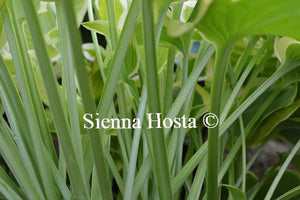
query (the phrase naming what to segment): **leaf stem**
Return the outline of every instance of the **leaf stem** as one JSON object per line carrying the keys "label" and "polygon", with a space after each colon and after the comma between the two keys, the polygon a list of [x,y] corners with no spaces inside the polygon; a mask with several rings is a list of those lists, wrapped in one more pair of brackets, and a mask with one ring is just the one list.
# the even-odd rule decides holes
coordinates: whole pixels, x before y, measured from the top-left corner
{"label": "leaf stem", "polygon": [[[219,199],[218,173],[219,163],[219,126],[209,129],[208,134],[208,148],[207,183],[207,199],[212,199],[216,200]],[[231,44],[225,47],[217,48],[216,56],[215,69],[213,78],[213,82],[211,96],[211,107],[210,112],[214,113],[218,117],[220,114],[221,104],[224,85],[225,83],[225,78],[228,60],[230,55]]]}
{"label": "leaf stem", "polygon": [[[146,76],[148,96],[149,98],[148,100],[149,112],[154,113],[161,113],[159,94],[158,85],[158,79],[156,57],[156,52],[154,30],[153,16],[152,9],[152,1],[148,0],[144,0],[142,3],[143,26],[144,32],[144,43],[146,70]],[[152,136],[154,168],[158,190],[159,195],[160,199],[173,199],[171,188],[169,169],[167,157],[166,152],[166,147],[164,135],[162,129],[153,129],[151,134]]]}

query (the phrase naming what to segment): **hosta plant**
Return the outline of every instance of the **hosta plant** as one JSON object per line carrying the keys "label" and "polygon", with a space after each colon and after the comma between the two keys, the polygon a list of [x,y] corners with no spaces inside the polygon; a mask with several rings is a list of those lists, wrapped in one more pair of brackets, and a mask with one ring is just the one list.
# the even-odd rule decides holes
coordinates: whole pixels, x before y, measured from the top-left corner
{"label": "hosta plant", "polygon": [[[68,200],[153,199],[206,199],[210,200],[225,199],[241,200],[300,199],[300,109],[300,96],[298,84],[300,80],[300,0],[209,0],[188,1],[180,0],[0,0],[0,113],[0,199],[19,200],[49,200],[64,199]],[[278,161],[263,172],[263,176],[254,173],[251,167],[262,153],[266,145],[274,140],[284,144],[288,151],[280,153]],[[134,121],[134,125],[109,125],[109,119],[126,119]],[[163,125],[158,127],[149,127],[149,117],[151,113],[159,119],[154,122]],[[247,156],[248,149],[255,149],[255,153]],[[215,114],[207,119],[207,113]],[[214,123],[214,127],[206,127]]]}

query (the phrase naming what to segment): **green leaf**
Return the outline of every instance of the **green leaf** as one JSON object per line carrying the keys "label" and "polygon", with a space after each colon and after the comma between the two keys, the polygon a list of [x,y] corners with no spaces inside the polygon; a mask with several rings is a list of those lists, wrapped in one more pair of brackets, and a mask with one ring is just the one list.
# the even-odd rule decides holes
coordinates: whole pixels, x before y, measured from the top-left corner
{"label": "green leaf", "polygon": [[230,185],[222,184],[223,187],[227,187],[225,188],[228,189],[230,198],[232,200],[247,200],[245,193],[243,192],[239,189],[235,187]]}
{"label": "green leaf", "polygon": [[26,171],[24,163],[21,157],[20,151],[18,149],[12,137],[12,134],[6,123],[5,123],[3,118],[1,116],[0,121],[0,151],[1,155],[6,162],[14,176],[18,181],[18,183],[26,194],[28,198],[35,199],[45,199],[40,187],[36,187],[33,185],[40,184],[35,179],[31,179],[33,174],[28,174],[28,171]]}
{"label": "green leaf", "polygon": [[169,6],[170,0],[154,0],[153,2],[152,0],[154,7],[153,5],[154,10],[157,10],[159,12],[165,9],[166,6],[167,8],[168,4]]}
{"label": "green leaf", "polygon": [[43,34],[47,34],[48,33],[55,28],[56,28],[56,14],[50,6],[45,6],[43,9],[42,7],[38,13],[38,16],[39,20],[41,23],[41,28],[43,32]]}
{"label": "green leaf", "polygon": [[293,198],[298,196],[299,194],[300,196],[300,186],[298,186],[294,188],[285,193],[276,199],[277,200],[289,200]]}
{"label": "green leaf", "polygon": [[83,26],[89,30],[94,31],[103,35],[107,37],[111,36],[110,35],[109,26],[108,21],[102,20],[95,20],[97,21],[89,22],[82,23]]}
{"label": "green leaf", "polygon": [[257,184],[259,182],[258,178],[253,172],[249,171],[246,173],[246,182],[247,180],[246,187],[246,191],[247,191]]}
{"label": "green leaf", "polygon": [[289,46],[293,44],[300,44],[300,42],[294,39],[286,37],[279,38],[277,37],[275,41],[274,46],[275,53],[278,58],[281,62],[284,62],[286,58],[286,52]]}
{"label": "green leaf", "polygon": [[125,75],[129,78],[136,73],[138,65],[138,60],[135,47],[133,45],[129,45],[126,55],[125,60],[126,74],[122,74]]}
{"label": "green leaf", "polygon": [[[86,14],[87,9],[88,1],[84,0],[74,0],[75,12],[76,16],[77,26],[79,26],[81,24],[85,14]],[[69,9],[71,9],[70,7]]]}
{"label": "green leaf", "polygon": [[166,26],[169,34],[173,36],[177,37],[187,32],[193,28],[194,28],[197,23],[205,16],[205,14],[214,0],[200,0],[202,1],[198,1],[190,17],[190,19],[192,19],[194,20],[186,23],[183,23],[177,20],[166,20]]}
{"label": "green leaf", "polygon": [[283,121],[289,118],[300,106],[300,100],[299,100],[287,107],[279,110],[275,112],[269,117],[263,121],[262,121],[258,127],[254,132],[253,137],[253,141],[255,141],[255,143],[259,143],[261,141],[279,124]]}
{"label": "green leaf", "polygon": [[[296,169],[300,170],[300,153],[297,153],[294,158],[293,157],[292,163]],[[286,153],[284,153],[280,156],[283,157],[281,156],[286,156]]]}
{"label": "green leaf", "polygon": [[[145,60],[145,65],[147,78],[146,79],[148,99],[148,104],[149,112],[160,113],[161,111],[159,95],[160,92],[158,87],[157,60],[155,40],[154,21],[153,17],[152,4],[151,0],[146,0],[142,2],[143,27]],[[153,150],[151,153],[154,159],[154,168],[156,181],[158,189],[158,192],[160,199],[173,199],[171,188],[170,173],[168,164],[167,159],[165,138],[162,130],[156,128],[151,131]]]}
{"label": "green leaf", "polygon": [[54,45],[58,43],[59,41],[59,33],[57,28],[52,29],[50,32],[49,31],[45,37],[47,44],[52,45]]}
{"label": "green leaf", "polygon": [[[275,112],[280,109],[284,108],[292,104],[294,101],[297,91],[297,86],[293,85],[286,87],[284,85],[280,84],[276,84],[273,90],[268,90],[259,97],[245,112],[243,118],[246,125],[251,127],[251,129],[256,126],[258,127],[260,123],[264,120],[269,117],[269,115]],[[249,136],[247,137],[249,138],[253,137],[254,141],[257,141],[257,134],[253,129]],[[285,89],[280,89],[283,88]]]}
{"label": "green leaf", "polygon": [[[88,187],[85,183],[84,175],[82,169],[83,163],[78,161],[80,157],[75,149],[75,145],[72,138],[70,134],[70,129],[68,121],[65,110],[62,103],[62,97],[61,97],[57,87],[57,81],[54,75],[52,67],[52,63],[50,62],[48,54],[42,33],[39,24],[36,12],[33,4],[31,0],[21,1],[25,13],[34,46],[36,51],[37,57],[43,78],[49,100],[49,102],[53,116],[60,144],[64,153],[64,157],[67,163],[70,180],[78,198],[83,199],[88,199]],[[72,11],[69,6],[68,11]],[[71,18],[75,21],[74,17]]]}
{"label": "green leaf", "polygon": [[107,7],[106,0],[99,0],[98,2],[98,6],[101,18],[102,19],[107,21],[108,19],[107,11]]}
{"label": "green leaf", "polygon": [[41,74],[41,72],[38,65],[38,62],[35,55],[33,51],[30,51],[29,53],[32,65],[33,71],[35,77],[36,85],[37,85],[40,97],[44,104],[49,105],[49,101],[47,95],[47,94],[44,83],[43,82],[43,78]]}
{"label": "green leaf", "polygon": [[210,6],[201,21],[197,24],[197,28],[202,32],[205,37],[219,46],[221,45],[225,45],[231,42],[236,41],[246,36],[250,35],[265,34],[282,35],[298,39],[300,39],[300,26],[299,22],[300,14],[299,9],[300,5],[300,1],[290,0],[240,0],[236,1],[230,0],[215,0]]}
{"label": "green leaf", "polygon": [[157,69],[159,74],[163,72],[161,71],[165,68],[163,67],[166,66],[168,55],[168,49],[163,47],[159,47],[157,50],[158,54],[157,52],[157,64],[158,68]]}
{"label": "green leaf", "polygon": [[[174,48],[182,52],[184,52],[184,44],[182,38],[183,37],[175,37],[168,34],[167,29],[166,27],[162,27],[162,29],[159,42],[159,46],[169,48]],[[141,46],[144,44],[143,39],[143,35],[142,22],[140,21],[139,20],[135,28],[135,37],[138,45]]]}
{"label": "green leaf", "polygon": [[115,17],[117,26],[120,25],[124,25],[122,24],[125,19],[124,18],[125,15],[123,15],[125,8],[123,6],[122,2],[118,0],[116,0],[115,3]]}
{"label": "green leaf", "polygon": [[[95,98],[95,101],[98,102],[100,98],[103,87],[103,82],[100,71],[99,70],[97,66],[97,68],[98,70],[93,70],[93,71],[90,75],[92,91]],[[95,64],[97,64],[96,61]]]}
{"label": "green leaf", "polygon": [[294,144],[300,139],[300,135],[299,133],[300,131],[299,122],[298,122],[291,120],[293,118],[288,118],[290,119],[286,120],[278,125],[279,126],[274,129],[274,133],[275,133],[279,132],[281,137],[285,139],[288,142],[292,144]]}
{"label": "green leaf", "polygon": [[294,45],[290,45],[286,52],[286,62],[281,65],[279,69],[274,73],[263,83],[245,100],[243,102],[228,118],[229,119],[225,120],[223,124],[221,122],[221,129],[220,129],[222,133],[226,131],[233,123],[239,116],[241,114],[256,100],[272,85],[281,78],[288,74],[288,73],[292,73],[293,70],[297,70],[296,77],[298,76],[298,67],[300,63],[300,45],[296,44],[292,44]]}
{"label": "green leaf", "polygon": [[20,191],[18,186],[9,176],[5,170],[1,167],[0,168],[0,179],[4,182],[5,182],[6,187],[8,187],[14,191],[16,193],[23,198],[24,198],[24,194]]}

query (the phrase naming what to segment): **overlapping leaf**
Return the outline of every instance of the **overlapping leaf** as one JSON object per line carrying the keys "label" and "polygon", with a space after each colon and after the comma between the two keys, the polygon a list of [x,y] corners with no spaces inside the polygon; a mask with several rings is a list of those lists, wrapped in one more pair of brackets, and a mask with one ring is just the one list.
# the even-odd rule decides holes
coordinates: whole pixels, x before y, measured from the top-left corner
{"label": "overlapping leaf", "polygon": [[300,16],[300,1],[290,0],[240,0],[236,1],[230,0],[215,0],[210,6],[204,16],[197,25],[197,28],[200,29],[204,36],[218,45],[226,44],[230,42],[238,40],[245,36],[250,35],[265,34],[282,35],[298,39],[300,39],[300,26],[299,22]]}

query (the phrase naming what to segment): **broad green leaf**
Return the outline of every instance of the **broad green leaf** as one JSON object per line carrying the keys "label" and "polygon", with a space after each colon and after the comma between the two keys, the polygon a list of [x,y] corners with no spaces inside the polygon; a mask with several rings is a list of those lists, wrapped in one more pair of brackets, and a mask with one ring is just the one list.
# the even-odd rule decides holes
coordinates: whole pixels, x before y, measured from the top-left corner
{"label": "broad green leaf", "polygon": [[197,28],[202,32],[205,37],[219,46],[229,44],[229,43],[240,39],[248,35],[266,34],[281,35],[291,37],[296,39],[300,39],[300,26],[299,22],[300,14],[299,9],[300,5],[300,1],[290,0],[240,0],[236,1],[230,0],[215,0],[209,7],[207,11],[201,20],[197,25]]}
{"label": "broad green leaf", "polygon": [[[276,98],[270,105],[266,110],[264,115],[267,116],[273,112],[291,105],[293,103],[294,103],[296,95],[297,95],[297,88],[298,88],[296,84],[292,84],[294,85],[287,85],[284,89]],[[275,88],[274,90],[279,90],[279,88]],[[280,87],[280,85],[277,86]]]}
{"label": "broad green leaf", "polygon": [[[269,101],[269,103],[265,109],[262,114],[263,116],[256,119],[257,123],[261,121],[273,112],[288,106],[294,101],[296,92],[297,92],[297,87],[294,85],[283,89],[277,88],[281,86],[280,84],[276,84],[276,88],[268,90],[257,99],[245,112],[243,118],[246,126],[248,124],[250,120],[253,120],[253,116],[255,116],[258,110],[262,109],[262,105],[268,101]],[[271,95],[272,95],[277,92],[278,89],[280,93],[281,94],[276,94],[276,96],[273,100],[269,100]]]}
{"label": "broad green leaf", "polygon": [[184,45],[183,41],[181,37],[173,37],[167,33],[167,32],[166,28],[163,27],[160,40],[160,45],[165,47],[174,48],[178,49],[179,51],[184,52]]}
{"label": "broad green leaf", "polygon": [[264,138],[279,124],[283,121],[289,118],[300,106],[300,102],[298,99],[298,101],[287,107],[279,110],[274,113],[269,117],[263,121],[262,122],[254,132],[253,137],[255,138],[252,140],[256,142],[254,143],[259,143]]}
{"label": "broad green leaf", "polygon": [[277,200],[289,200],[300,195],[300,186],[298,186],[294,188],[285,193],[276,199]]}
{"label": "broad green leaf", "polygon": [[108,21],[102,20],[95,20],[97,21],[89,22],[82,23],[83,26],[89,30],[94,31],[103,35],[107,37],[111,36],[110,35],[109,26]]}
{"label": "broad green leaf", "polygon": [[[279,132],[281,137],[285,139],[288,143],[293,144],[294,144],[300,139],[300,135],[299,133],[300,131],[299,122],[293,122],[289,119],[290,120],[287,120],[278,125]],[[277,131],[278,133],[277,126],[275,130],[274,128],[274,132]]]}
{"label": "broad green leaf", "polygon": [[107,11],[107,7],[106,0],[99,0],[98,3],[99,12],[102,20],[106,20],[107,22],[108,18]]}
{"label": "broad green leaf", "polygon": [[[281,136],[282,137],[289,142],[289,143],[294,144],[299,140],[300,140],[300,125],[299,127],[300,121],[300,109],[298,109],[290,118],[282,123],[277,127],[275,131],[279,132]],[[299,159],[294,159],[299,161],[294,165],[299,169],[300,169],[300,156]],[[296,98],[299,99],[299,98],[300,97]]]}
{"label": "broad green leaf", "polygon": [[259,181],[258,177],[252,172],[250,171],[249,170],[246,174],[246,182],[247,180],[246,187],[246,191],[247,191],[257,184]]}
{"label": "broad green leaf", "polygon": [[[295,43],[296,44],[292,44],[287,48],[286,53],[286,60],[285,62],[289,64],[284,66],[286,67],[290,67],[294,65],[300,65],[300,45]],[[299,73],[299,68],[297,68],[298,70],[296,74],[297,74],[298,77]]]}
{"label": "broad green leaf", "polygon": [[[300,185],[300,175],[297,171],[293,170],[287,169],[284,173],[276,189],[273,194],[272,199],[275,199],[292,189]],[[264,176],[264,180],[262,180],[263,184],[261,188],[259,190],[254,199],[255,200],[259,200],[264,199],[266,194],[274,180],[279,170],[280,169],[275,169],[277,170],[269,170]]]}
{"label": "broad green leaf", "polygon": [[239,189],[235,187],[230,185],[222,184],[222,186],[227,188],[229,193],[230,199],[233,200],[247,200],[245,193]]}
{"label": "broad green leaf", "polygon": [[[300,45],[296,44],[292,44],[294,45],[290,45],[286,52],[286,61],[271,77],[260,86],[259,87],[255,92],[251,92],[250,96],[248,96],[246,100],[244,100],[242,104],[237,110],[241,111],[241,108],[246,109],[245,105],[247,105],[247,110],[259,97],[265,93],[268,88],[275,83],[278,79],[286,76],[290,76],[289,72],[290,73],[295,77],[291,79],[292,78],[286,79],[291,82],[289,84],[292,84],[294,80],[295,81],[299,80],[299,67],[296,67],[300,65],[299,49]],[[283,88],[288,86],[287,82],[285,80],[282,86],[283,86]],[[231,114],[235,116],[235,119],[237,119],[236,111],[235,110],[235,114]],[[249,116],[245,115],[245,118],[249,118]],[[270,84],[268,87],[264,87],[269,84]],[[260,91],[261,92],[257,93],[259,89]],[[276,75],[280,73],[280,76]],[[265,88],[262,91],[261,88]],[[254,96],[256,96],[254,101]],[[258,80],[257,78],[256,83]],[[232,121],[232,119],[229,120]],[[252,99],[251,101],[249,100]]]}

